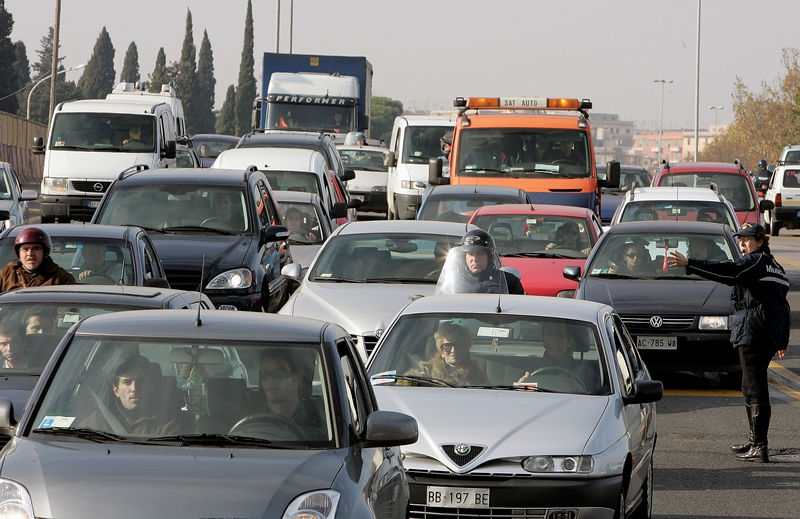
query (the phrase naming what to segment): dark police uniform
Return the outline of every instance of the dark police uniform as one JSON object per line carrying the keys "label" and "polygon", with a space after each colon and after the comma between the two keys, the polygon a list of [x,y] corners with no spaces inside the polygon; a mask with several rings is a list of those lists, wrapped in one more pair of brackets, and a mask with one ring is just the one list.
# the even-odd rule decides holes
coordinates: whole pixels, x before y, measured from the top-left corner
{"label": "dark police uniform", "polygon": [[[751,425],[751,441],[731,448],[736,452],[750,451],[757,445],[763,445],[763,453],[757,461],[766,461],[767,434],[771,412],[768,389],[767,370],[770,361],[777,351],[785,349],[788,343],[789,327],[789,310],[786,298],[790,283],[783,268],[774,258],[768,247],[763,246],[758,250],[748,254],[736,261],[717,261],[689,258],[686,271],[717,282],[733,286],[732,295],[734,314],[730,324],[732,345],[738,349],[742,372],[742,390],[747,408],[748,420]],[[744,223],[741,229],[749,225],[763,234],[763,226]],[[741,230],[737,235],[755,235],[755,233]],[[744,453],[739,457],[748,458]]]}

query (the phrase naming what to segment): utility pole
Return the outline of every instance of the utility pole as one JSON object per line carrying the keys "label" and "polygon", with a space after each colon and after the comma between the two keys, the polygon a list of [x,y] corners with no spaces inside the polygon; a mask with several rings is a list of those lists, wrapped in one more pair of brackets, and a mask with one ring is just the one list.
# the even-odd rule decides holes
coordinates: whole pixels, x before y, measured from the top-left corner
{"label": "utility pole", "polygon": [[657,79],[652,81],[655,83],[661,83],[660,109],[659,130],[659,139],[657,167],[659,167],[661,160],[662,147],[663,125],[663,114],[664,94],[664,90],[665,84],[669,83],[673,83],[673,80],[661,79]]}
{"label": "utility pole", "polygon": [[55,19],[52,46],[51,82],[50,89],[48,120],[48,127],[52,117],[54,110],[56,94],[57,69],[58,63],[59,34],[60,20],[61,0],[56,0]]}

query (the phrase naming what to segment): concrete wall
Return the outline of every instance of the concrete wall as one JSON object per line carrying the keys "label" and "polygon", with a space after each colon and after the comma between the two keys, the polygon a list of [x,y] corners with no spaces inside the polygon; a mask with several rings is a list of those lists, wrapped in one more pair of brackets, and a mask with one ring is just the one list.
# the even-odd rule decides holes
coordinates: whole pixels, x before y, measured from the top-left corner
{"label": "concrete wall", "polygon": [[13,165],[20,177],[20,181],[25,184],[40,184],[43,170],[44,155],[33,155],[31,150],[32,140],[35,136],[47,137],[47,126],[4,112],[0,112],[0,161],[8,162]]}

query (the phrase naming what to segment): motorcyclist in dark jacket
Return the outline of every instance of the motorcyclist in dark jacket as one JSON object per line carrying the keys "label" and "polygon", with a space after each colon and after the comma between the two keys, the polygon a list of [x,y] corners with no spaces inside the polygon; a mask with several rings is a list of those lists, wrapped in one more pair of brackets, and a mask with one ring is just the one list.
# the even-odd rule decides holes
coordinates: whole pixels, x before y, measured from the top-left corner
{"label": "motorcyclist in dark jacket", "polygon": [[771,176],[771,172],[767,168],[768,164],[765,159],[761,159],[758,163],[758,169],[754,172],[753,177],[754,184],[757,191],[765,190],[769,182]]}
{"label": "motorcyclist in dark jacket", "polygon": [[739,459],[747,461],[768,462],[767,436],[771,414],[767,374],[768,365],[775,354],[780,358],[784,357],[788,343],[789,327],[789,306],[786,298],[789,287],[789,281],[783,268],[773,257],[768,246],[769,239],[762,225],[754,223],[743,223],[736,234],[743,257],[735,261],[717,261],[687,258],[675,250],[669,255],[668,262],[669,267],[685,267],[686,271],[717,282],[733,286],[732,295],[734,314],[730,324],[732,345],[738,349],[742,372],[742,391],[744,395],[750,431],[749,441],[731,447]]}
{"label": "motorcyclist in dark jacket", "polygon": [[478,229],[474,229],[466,233],[462,238],[462,245],[450,250],[444,264],[437,284],[436,293],[441,294],[468,293],[500,293],[521,294],[525,293],[519,278],[512,273],[501,270],[502,265],[495,248],[494,240],[488,232]]}

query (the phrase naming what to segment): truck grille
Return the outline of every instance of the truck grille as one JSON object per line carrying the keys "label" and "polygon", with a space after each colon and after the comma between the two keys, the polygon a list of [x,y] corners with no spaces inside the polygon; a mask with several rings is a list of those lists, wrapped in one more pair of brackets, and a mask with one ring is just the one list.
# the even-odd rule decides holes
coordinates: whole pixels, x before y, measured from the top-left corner
{"label": "truck grille", "polygon": [[691,329],[694,323],[695,316],[691,315],[657,316],[662,318],[662,325],[656,328],[651,325],[650,321],[653,316],[658,314],[653,314],[649,315],[629,315],[621,316],[622,320],[630,332],[675,331]]}
{"label": "truck grille", "polygon": [[351,338],[352,338],[354,342],[358,343],[359,337],[362,338],[365,350],[366,356],[368,358],[374,349],[378,341],[378,337],[374,335],[370,334],[366,334],[362,336],[355,334],[351,334]]}
{"label": "truck grille", "polygon": [[[98,194],[106,192],[111,182],[103,181],[72,181],[72,186],[74,190],[79,191]],[[102,188],[99,190],[95,188],[98,186]]]}
{"label": "truck grille", "polygon": [[542,508],[532,509],[500,507],[492,507],[484,509],[449,508],[431,507],[419,504],[409,504],[409,519],[465,519],[480,518],[503,519],[546,519],[547,509]]}

